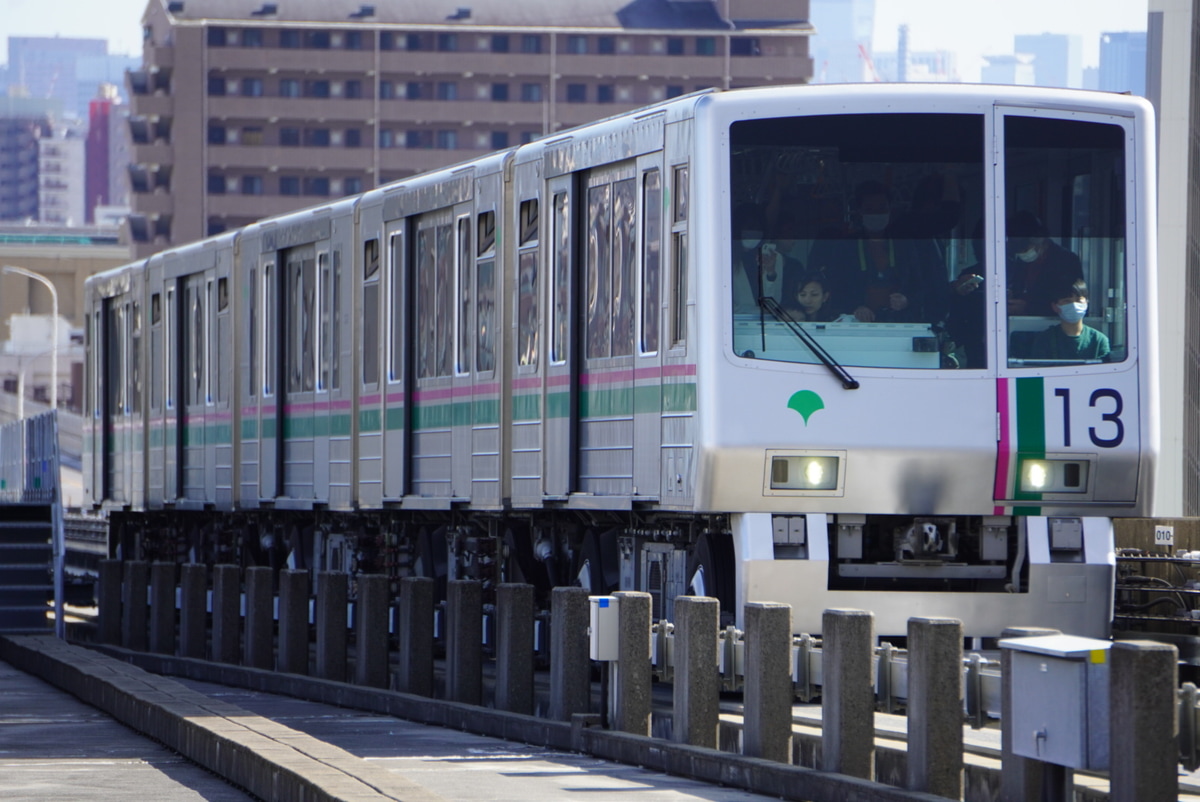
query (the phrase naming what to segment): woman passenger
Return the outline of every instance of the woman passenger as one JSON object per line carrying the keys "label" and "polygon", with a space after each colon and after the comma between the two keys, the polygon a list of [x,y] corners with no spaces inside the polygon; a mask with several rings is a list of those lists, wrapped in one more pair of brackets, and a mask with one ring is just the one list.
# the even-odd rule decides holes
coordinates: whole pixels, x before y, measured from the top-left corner
{"label": "woman passenger", "polygon": [[813,274],[803,278],[799,284],[799,289],[795,295],[796,308],[792,313],[797,320],[807,322],[827,322],[834,321],[839,317],[839,313],[830,302],[831,295],[826,278],[819,274]]}

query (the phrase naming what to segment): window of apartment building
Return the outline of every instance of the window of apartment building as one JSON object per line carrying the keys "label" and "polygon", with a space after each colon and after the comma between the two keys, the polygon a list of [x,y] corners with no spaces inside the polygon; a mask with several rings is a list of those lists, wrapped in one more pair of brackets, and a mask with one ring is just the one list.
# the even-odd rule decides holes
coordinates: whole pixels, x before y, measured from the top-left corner
{"label": "window of apartment building", "polygon": [[279,32],[279,48],[292,49],[299,48],[301,44],[300,30],[284,29]]}
{"label": "window of apartment building", "polygon": [[410,51],[419,51],[425,49],[422,35],[415,33],[406,34],[405,43],[406,49]]}
{"label": "window of apartment building", "polygon": [[222,47],[226,46],[227,40],[227,33],[225,28],[221,27],[209,27],[207,30],[207,44],[212,47]]}
{"label": "window of apartment building", "polygon": [[567,53],[577,55],[587,54],[588,50],[587,43],[587,37],[582,35],[571,35],[567,37],[566,50]]}
{"label": "window of apartment building", "polygon": [[521,100],[524,102],[541,102],[543,98],[543,86],[539,83],[523,83],[521,87]]}
{"label": "window of apartment building", "polygon": [[668,85],[666,88],[666,96],[668,99],[678,97],[684,94],[684,88],[680,85]]}
{"label": "window of apartment building", "polygon": [[425,96],[423,84],[420,82],[407,82],[405,96],[409,100],[421,99]]}
{"label": "window of apartment building", "polygon": [[279,97],[296,98],[301,97],[301,82],[297,79],[280,79],[279,84]]}
{"label": "window of apartment building", "polygon": [[314,98],[330,98],[330,80],[306,80],[304,83],[304,96]]}
{"label": "window of apartment building", "polygon": [[264,85],[261,78],[251,77],[242,78],[241,85],[241,95],[251,97],[261,97],[264,93]]}
{"label": "window of apartment building", "polygon": [[251,146],[260,146],[264,143],[263,128],[258,126],[246,126],[241,129],[240,136],[241,144]]}
{"label": "window of apartment building", "polygon": [[528,144],[537,140],[542,135],[537,131],[523,131],[520,135],[520,144]]}
{"label": "window of apartment building", "polygon": [[380,81],[379,86],[379,97],[384,100],[396,98],[396,89],[395,84],[391,81]]}
{"label": "window of apartment building", "polygon": [[260,48],[264,46],[263,31],[258,28],[246,28],[241,31],[241,47],[251,47]]}
{"label": "window of apartment building", "polygon": [[363,192],[363,182],[362,178],[356,177],[346,177],[343,181],[343,195],[355,195]]}
{"label": "window of apartment building", "polygon": [[348,99],[358,99],[363,97],[363,82],[359,79],[350,79],[345,82],[343,95]]}
{"label": "window of apartment building", "polygon": [[241,179],[241,194],[246,195],[260,195],[264,194],[264,184],[262,176],[252,175],[244,175]]}
{"label": "window of apartment building", "polygon": [[364,39],[363,32],[359,31],[350,31],[345,33],[343,47],[348,50],[360,50],[364,49]]}
{"label": "window of apartment building", "polygon": [[437,50],[443,52],[454,52],[458,51],[458,36],[454,33],[441,33],[437,35]]}
{"label": "window of apartment building", "polygon": [[209,194],[216,195],[221,195],[225,194],[226,188],[226,180],[224,176],[218,173],[209,173],[207,180],[207,190]]}
{"label": "window of apartment building", "polygon": [[498,53],[507,53],[510,49],[510,39],[509,35],[503,34],[496,34],[491,37],[491,51]]}
{"label": "window of apartment building", "polygon": [[279,130],[279,146],[299,146],[301,142],[301,132],[299,128],[295,127],[281,127]]}
{"label": "window of apartment building", "polygon": [[436,132],[436,145],[438,149],[450,150],[457,149],[458,144],[457,131],[453,130],[440,130]]}
{"label": "window of apartment building", "polygon": [[761,50],[759,37],[737,37],[730,40],[730,54],[733,56],[755,56],[760,55]]}
{"label": "window of apartment building", "polygon": [[697,56],[712,56],[716,55],[716,39],[713,37],[696,37],[695,50]]}
{"label": "window of apartment building", "polygon": [[227,230],[226,222],[223,219],[216,217],[209,217],[207,224],[207,236],[215,236]]}
{"label": "window of apartment building", "polygon": [[386,129],[381,129],[379,132],[379,147],[385,149],[395,147],[395,139],[393,131]]}
{"label": "window of apartment building", "polygon": [[301,179],[297,176],[281,176],[279,180],[279,194],[285,196],[300,196]]}
{"label": "window of apartment building", "polygon": [[458,86],[456,82],[450,81],[437,82],[436,93],[437,100],[458,100]]}
{"label": "window of apartment building", "polygon": [[567,103],[585,103],[587,100],[587,88],[585,84],[579,83],[568,83],[566,90]]}
{"label": "window of apartment building", "polygon": [[610,103],[614,102],[615,93],[613,85],[609,84],[597,85],[597,103]]}
{"label": "window of apartment building", "polygon": [[433,136],[431,131],[411,130],[406,132],[405,143],[406,147],[412,149],[429,149],[433,147]]}
{"label": "window of apartment building", "polygon": [[491,134],[490,142],[492,150],[498,150],[506,148],[509,146],[509,133],[506,131],[493,131]]}
{"label": "window of apartment building", "polygon": [[361,129],[345,129],[343,140],[345,147],[356,148],[361,146]]}
{"label": "window of apartment building", "polygon": [[395,49],[396,45],[394,34],[391,32],[384,31],[379,33],[379,44],[380,50],[389,51]]}
{"label": "window of apartment building", "polygon": [[521,41],[521,49],[523,53],[532,54],[542,53],[542,36],[534,34],[523,34]]}
{"label": "window of apartment building", "polygon": [[304,130],[304,145],[308,147],[329,147],[331,141],[330,130],[326,128],[309,128]]}
{"label": "window of apartment building", "polygon": [[508,101],[509,97],[509,85],[506,83],[493,83],[491,86],[491,100],[502,102]]}
{"label": "window of apartment building", "polygon": [[208,144],[215,145],[222,145],[226,143],[226,128],[220,125],[210,124],[208,127],[207,138]]}
{"label": "window of apartment building", "polygon": [[331,45],[331,36],[329,31],[324,31],[317,30],[313,31],[305,31],[303,36],[304,46],[310,49],[329,49]]}
{"label": "window of apartment building", "polygon": [[307,196],[312,196],[327,197],[330,193],[330,179],[322,176],[306,177],[303,180],[303,194]]}
{"label": "window of apartment building", "polygon": [[224,96],[226,93],[226,80],[223,76],[217,75],[210,75],[207,82],[208,88],[208,94],[211,96]]}
{"label": "window of apartment building", "polygon": [[685,49],[685,40],[681,37],[668,37],[666,42],[667,54],[671,56],[677,56],[684,55]]}
{"label": "window of apartment building", "polygon": [[601,36],[597,38],[597,53],[604,55],[610,55],[616,53],[615,37],[611,36]]}

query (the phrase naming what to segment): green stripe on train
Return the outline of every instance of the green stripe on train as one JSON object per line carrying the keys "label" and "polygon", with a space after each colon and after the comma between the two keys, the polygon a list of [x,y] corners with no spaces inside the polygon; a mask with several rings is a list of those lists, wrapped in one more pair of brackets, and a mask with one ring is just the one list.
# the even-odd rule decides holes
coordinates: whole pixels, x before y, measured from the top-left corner
{"label": "green stripe on train", "polygon": [[[1022,472],[1022,461],[1026,459],[1045,459],[1045,438],[1044,381],[1043,377],[1025,377],[1016,379],[1016,398],[1017,466],[1018,476],[1014,496],[1015,501],[1040,502],[1043,497],[1041,493],[1020,491],[1020,476]],[[1014,515],[1039,515],[1042,511],[1037,505],[1028,507],[1014,507]]]}

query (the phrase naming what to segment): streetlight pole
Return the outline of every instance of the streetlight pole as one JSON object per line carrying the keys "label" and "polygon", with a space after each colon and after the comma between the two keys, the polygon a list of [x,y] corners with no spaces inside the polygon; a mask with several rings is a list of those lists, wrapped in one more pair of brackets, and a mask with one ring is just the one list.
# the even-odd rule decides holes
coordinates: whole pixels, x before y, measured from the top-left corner
{"label": "streetlight pole", "polygon": [[42,283],[49,289],[52,299],[52,349],[51,353],[52,363],[51,409],[57,410],[58,380],[58,342],[59,332],[58,309],[58,298],[55,286],[48,278],[41,274],[19,267],[6,265],[1,268],[3,272],[22,276]]}

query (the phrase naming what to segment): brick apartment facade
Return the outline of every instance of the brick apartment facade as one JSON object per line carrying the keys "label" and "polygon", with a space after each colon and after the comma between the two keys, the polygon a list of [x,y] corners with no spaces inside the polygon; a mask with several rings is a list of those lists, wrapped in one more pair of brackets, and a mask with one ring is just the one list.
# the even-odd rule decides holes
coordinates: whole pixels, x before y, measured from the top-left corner
{"label": "brick apartment facade", "polygon": [[129,74],[132,141],[130,237],[139,256],[283,212],[346,195],[698,89],[807,82],[810,77],[808,0],[380,0],[374,5],[352,0],[151,0],[145,13],[143,66]]}

